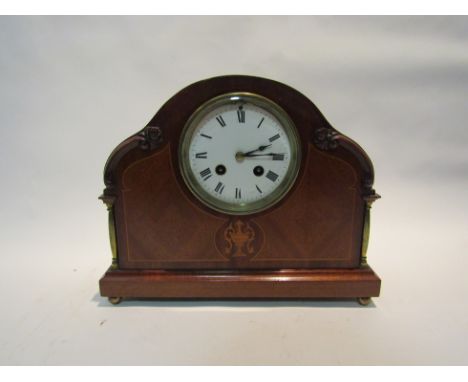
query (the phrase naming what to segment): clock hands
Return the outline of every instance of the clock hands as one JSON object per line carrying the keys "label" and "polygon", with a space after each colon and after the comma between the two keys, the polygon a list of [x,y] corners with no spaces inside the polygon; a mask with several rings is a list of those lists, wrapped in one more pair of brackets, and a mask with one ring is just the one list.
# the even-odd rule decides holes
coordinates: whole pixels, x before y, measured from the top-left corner
{"label": "clock hands", "polygon": [[264,153],[260,154],[256,153],[259,152],[263,151],[269,147],[273,145],[271,144],[267,144],[269,145],[262,145],[257,149],[246,152],[245,153],[239,152],[236,153],[236,160],[239,162],[246,158],[267,157],[264,159],[270,158],[274,160],[284,160],[285,154],[281,153]]}

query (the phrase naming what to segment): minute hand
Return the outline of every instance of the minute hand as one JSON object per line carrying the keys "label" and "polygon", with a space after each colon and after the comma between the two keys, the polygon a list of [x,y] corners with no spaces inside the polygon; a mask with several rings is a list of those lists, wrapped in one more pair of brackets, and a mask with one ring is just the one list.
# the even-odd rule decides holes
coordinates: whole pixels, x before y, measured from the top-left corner
{"label": "minute hand", "polygon": [[283,160],[284,158],[285,154],[281,153],[266,153],[264,154],[254,154],[244,155],[245,158],[256,157],[270,157],[274,160]]}

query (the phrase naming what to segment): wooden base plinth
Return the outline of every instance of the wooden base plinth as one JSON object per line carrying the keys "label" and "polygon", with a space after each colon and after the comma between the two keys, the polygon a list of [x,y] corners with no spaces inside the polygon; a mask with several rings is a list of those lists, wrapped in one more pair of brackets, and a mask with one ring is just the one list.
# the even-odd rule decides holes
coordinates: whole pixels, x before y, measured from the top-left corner
{"label": "wooden base plinth", "polygon": [[291,269],[263,271],[173,271],[151,270],[108,270],[100,281],[100,291],[102,296],[118,298],[190,299],[303,299],[326,298],[366,298],[379,296],[381,281],[369,266],[357,269],[323,269],[317,270],[300,269]]}

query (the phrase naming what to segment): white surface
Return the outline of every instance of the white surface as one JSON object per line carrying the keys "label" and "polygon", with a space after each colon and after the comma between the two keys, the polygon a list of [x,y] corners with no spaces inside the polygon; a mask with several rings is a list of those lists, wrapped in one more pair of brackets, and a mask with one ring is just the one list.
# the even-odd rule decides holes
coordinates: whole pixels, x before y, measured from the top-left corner
{"label": "white surface", "polygon": [[[297,140],[290,142],[284,126],[270,113],[265,109],[248,103],[242,106],[245,115],[243,124],[239,123],[238,114],[239,104],[222,105],[204,116],[193,131],[192,136],[180,139],[190,141],[187,157],[189,158],[187,167],[196,180],[193,186],[194,191],[198,187],[212,197],[216,208],[220,201],[227,204],[224,206],[228,211],[237,210],[251,211],[268,207],[268,198],[275,194],[273,201],[278,201],[294,180],[299,167],[291,163],[291,144],[296,149],[299,144]],[[272,160],[272,156],[252,157],[246,157],[239,161],[235,158],[237,153],[247,153],[256,150],[256,154],[276,153],[284,155],[284,161]],[[226,173],[220,176],[216,174],[215,169],[220,163],[226,167]],[[265,175],[261,177],[256,176],[253,171],[256,166],[263,166]],[[196,153],[206,152],[207,159],[196,159]],[[221,127],[216,119],[217,115],[222,117],[226,127]],[[272,180],[266,176],[270,170],[278,177]],[[207,169],[211,170],[209,178],[200,174]],[[222,192],[218,193],[217,186],[222,184]],[[269,146],[263,151],[257,150],[263,146]],[[262,128],[256,128],[261,120]],[[212,138],[201,137],[202,133]],[[269,140],[274,136],[278,137],[272,141]],[[236,190],[240,190],[239,198]],[[293,125],[290,130],[294,129]]]}
{"label": "white surface", "polygon": [[[468,364],[467,206],[468,145],[466,94],[468,82],[467,18],[4,18],[0,19],[0,177],[1,181],[0,240],[1,246],[0,289],[1,293],[0,364]],[[103,188],[102,168],[113,147],[145,125],[162,103],[183,87],[202,78],[231,73],[251,74],[272,78],[297,88],[311,99],[335,127],[360,143],[372,158],[376,171],[375,189],[384,196],[373,208],[369,262],[383,279],[382,294],[371,307],[361,308],[353,302],[125,302],[114,308],[98,295],[98,279],[110,263],[106,210],[97,198]]]}

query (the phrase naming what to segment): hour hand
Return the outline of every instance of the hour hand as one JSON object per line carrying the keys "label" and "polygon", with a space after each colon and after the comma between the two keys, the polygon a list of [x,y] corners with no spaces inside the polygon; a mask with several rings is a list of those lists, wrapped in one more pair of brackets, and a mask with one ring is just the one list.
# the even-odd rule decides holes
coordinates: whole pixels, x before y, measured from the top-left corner
{"label": "hour hand", "polygon": [[258,147],[260,148],[250,151],[249,151],[245,153],[243,153],[244,158],[246,156],[251,156],[249,155],[258,151],[263,151],[267,148],[271,146],[273,144],[267,144],[269,145],[263,145]]}

